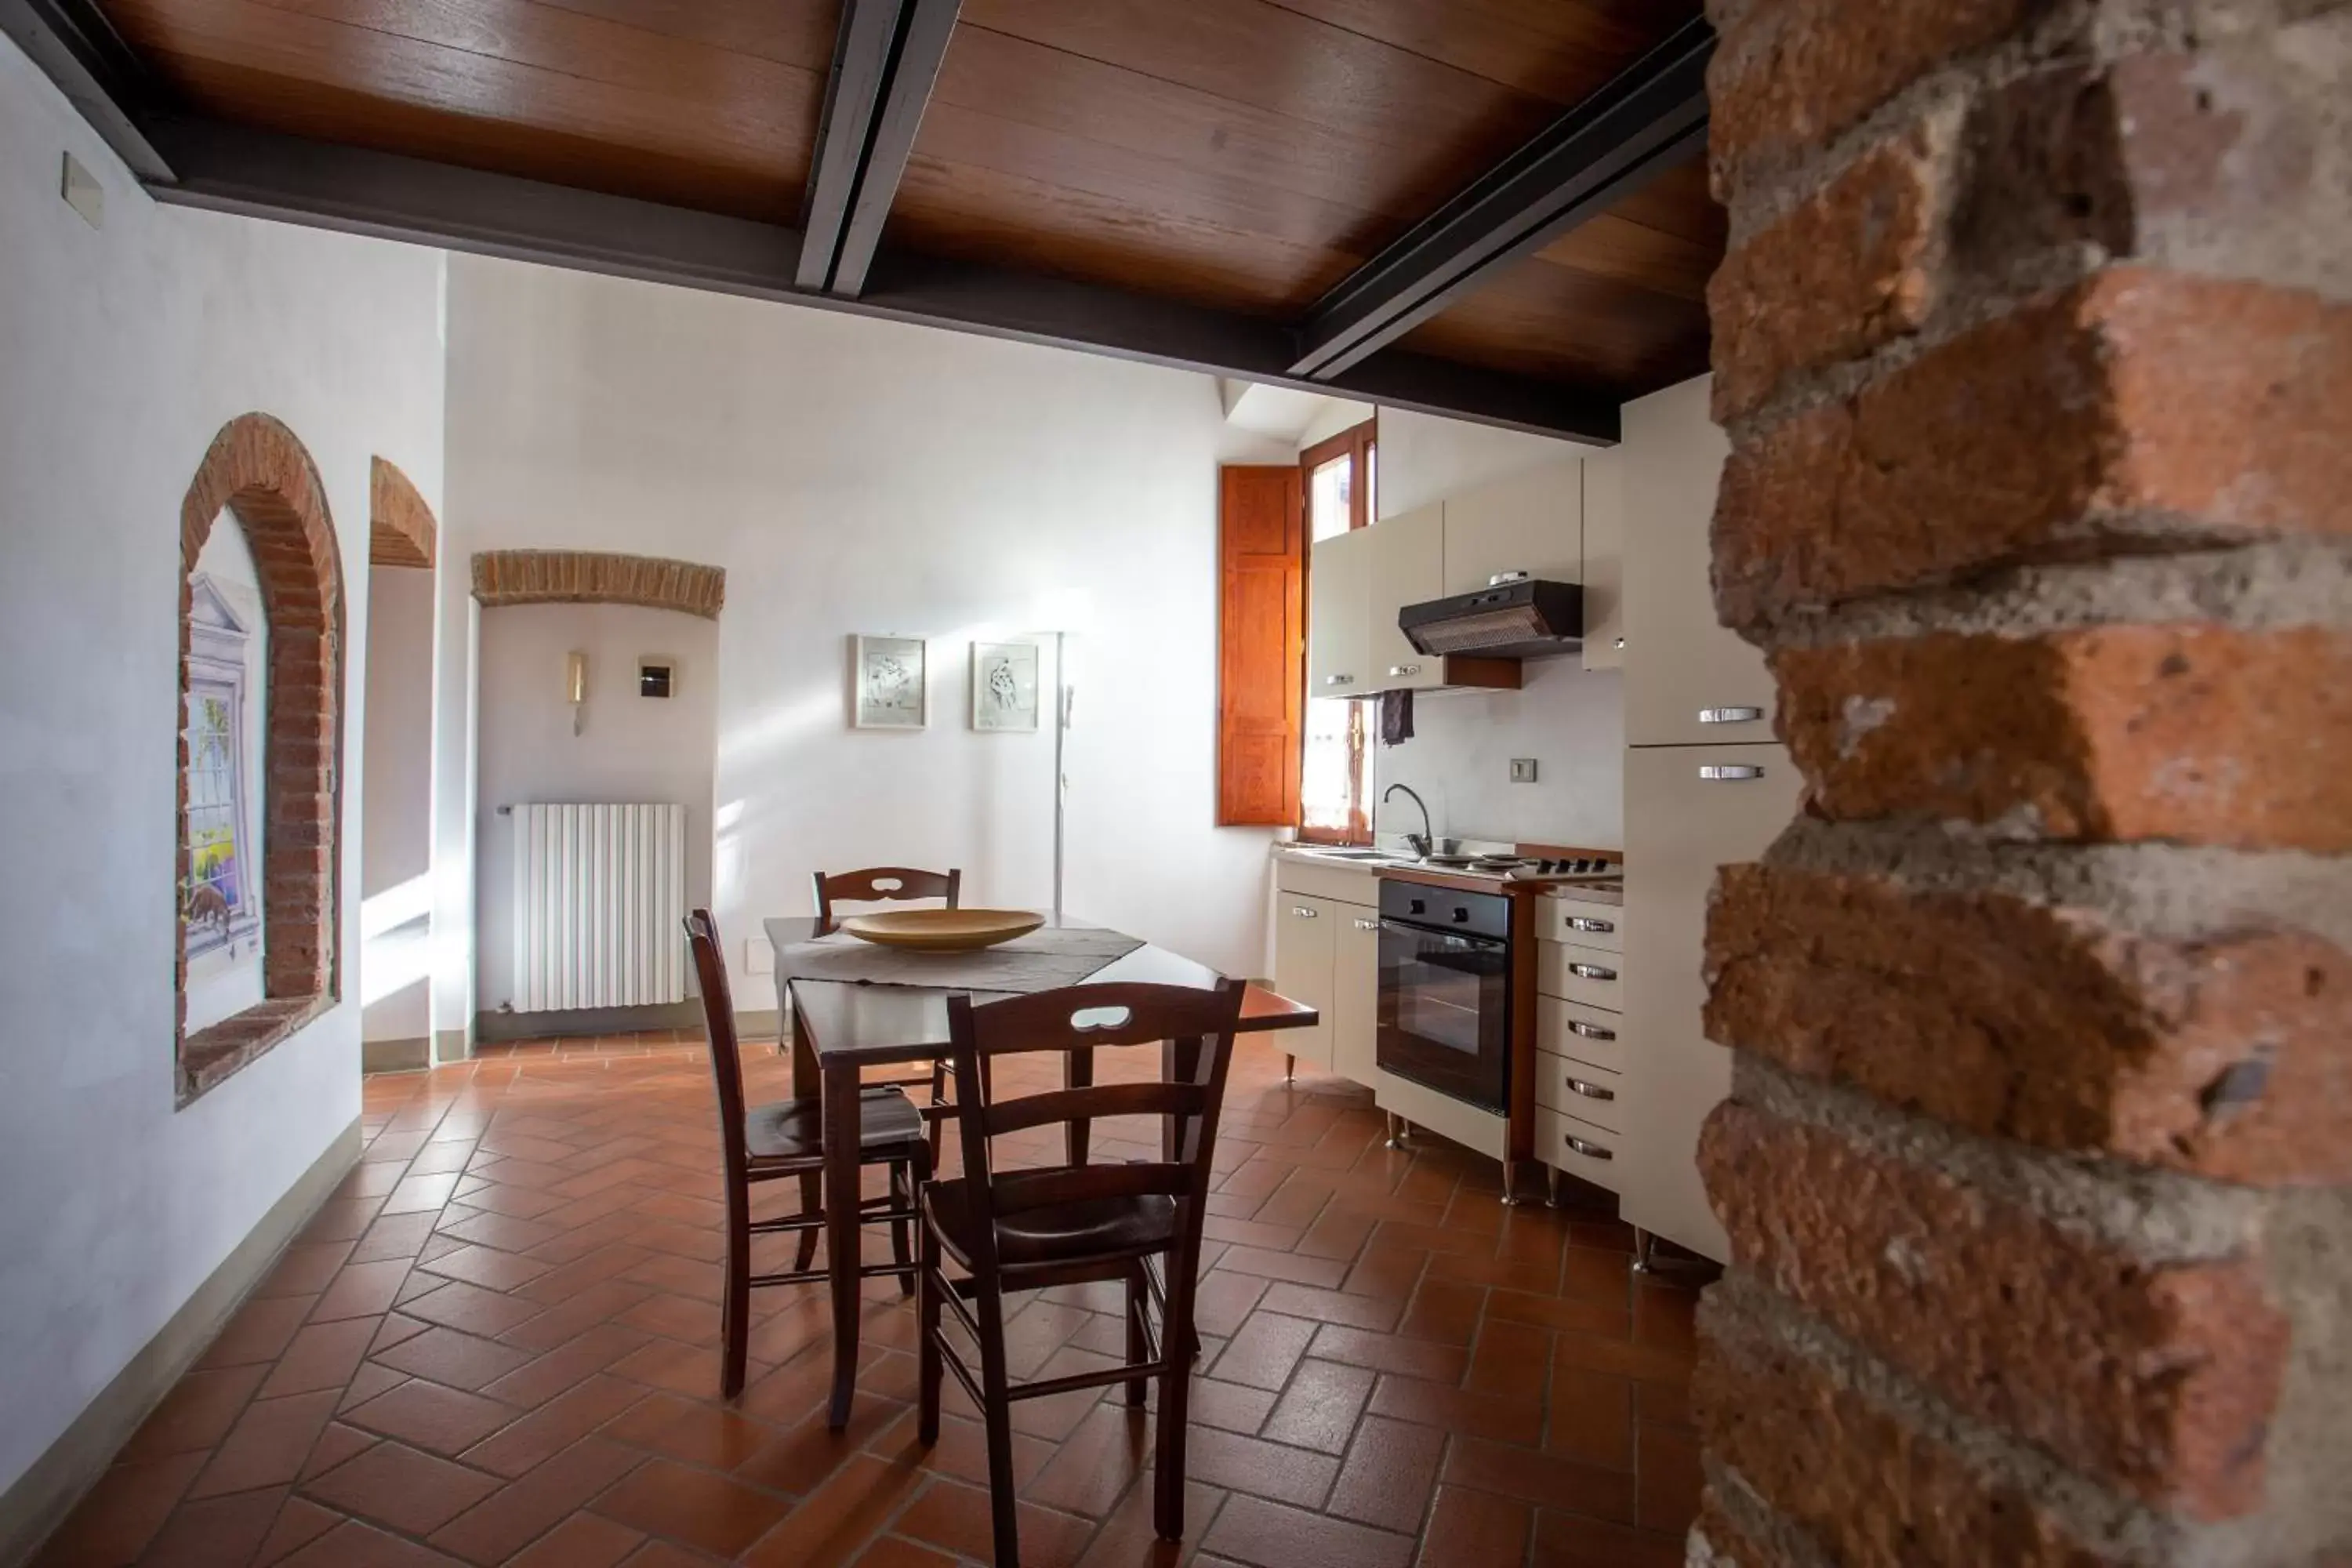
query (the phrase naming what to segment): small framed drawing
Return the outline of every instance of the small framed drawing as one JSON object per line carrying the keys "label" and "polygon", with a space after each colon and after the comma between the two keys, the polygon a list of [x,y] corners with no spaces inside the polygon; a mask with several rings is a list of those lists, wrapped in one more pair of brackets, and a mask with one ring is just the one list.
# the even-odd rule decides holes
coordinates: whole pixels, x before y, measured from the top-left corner
{"label": "small framed drawing", "polygon": [[923,729],[928,723],[928,688],[925,642],[919,638],[859,636],[852,637],[853,724],[861,729]]}
{"label": "small framed drawing", "polygon": [[1039,651],[1035,644],[975,642],[971,646],[971,729],[982,731],[1034,731],[1038,727],[1039,705],[1038,677]]}

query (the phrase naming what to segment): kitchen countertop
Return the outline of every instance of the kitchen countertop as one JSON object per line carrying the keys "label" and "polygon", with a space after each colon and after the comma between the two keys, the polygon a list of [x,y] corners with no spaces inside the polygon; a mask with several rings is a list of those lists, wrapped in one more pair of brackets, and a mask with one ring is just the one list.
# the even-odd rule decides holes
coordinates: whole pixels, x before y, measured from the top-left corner
{"label": "kitchen countertop", "polygon": [[1460,890],[1495,893],[1509,896],[1561,896],[1593,903],[1622,906],[1622,887],[1602,887],[1574,882],[1534,879],[1516,881],[1459,874],[1445,868],[1425,866],[1407,860],[1380,860],[1335,856],[1314,847],[1285,842],[1272,847],[1277,858],[1321,867],[1360,872],[1367,876]]}

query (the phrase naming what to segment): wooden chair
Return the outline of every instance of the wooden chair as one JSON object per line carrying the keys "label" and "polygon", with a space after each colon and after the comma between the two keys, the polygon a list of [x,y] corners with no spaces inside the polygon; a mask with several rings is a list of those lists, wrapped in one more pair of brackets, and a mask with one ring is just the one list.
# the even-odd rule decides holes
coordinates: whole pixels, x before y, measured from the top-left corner
{"label": "wooden chair", "polygon": [[[942,1371],[950,1369],[982,1410],[987,1434],[996,1562],[1019,1563],[1010,1422],[1010,1402],[1121,1383],[1129,1405],[1142,1405],[1148,1379],[1160,1378],[1154,1500],[1155,1531],[1165,1540],[1181,1540],[1193,1300],[1213,1146],[1244,985],[1227,979],[1213,990],[1144,984],[1080,985],[974,1006],[967,994],[949,998],[951,1051],[964,1175],[925,1185],[919,1285],[920,1442],[937,1440]],[[1128,1359],[1123,1366],[1015,1385],[1008,1383],[1003,1298],[1005,1293],[1099,1279],[1126,1284]],[[1135,1115],[1162,1117],[1162,1161],[1089,1165],[1086,1154],[1090,1118]],[[982,1066],[1000,1055],[1042,1051],[1066,1052],[1064,1089],[999,1100]],[[991,1138],[1052,1123],[1065,1124],[1068,1163],[1048,1170],[994,1170]],[[1158,1081],[1094,1085],[1092,1049],[1164,1042],[1162,1073]],[[941,1310],[950,1310],[979,1348],[982,1365],[976,1378],[942,1331]],[[967,1277],[949,1279],[942,1259],[951,1259]]]}
{"label": "wooden chair", "polygon": [[[751,1289],[826,1280],[829,1270],[809,1268],[815,1240],[824,1223],[824,1210],[805,1196],[800,1211],[756,1222],[750,1215],[753,1186],[791,1176],[815,1177],[823,1171],[822,1108],[816,1099],[794,1099],[747,1108],[729,981],[714,921],[707,910],[696,910],[684,922],[697,965],[717,1090],[724,1173],[728,1246],[722,1303],[722,1397],[732,1399],[743,1387],[748,1359],[749,1295]],[[823,1194],[823,1202],[856,1202],[866,1223],[889,1223],[895,1260],[886,1265],[856,1264],[862,1276],[897,1275],[907,1289],[913,1286],[908,1225],[917,1220],[920,1189],[930,1174],[933,1161],[919,1111],[896,1086],[878,1086],[862,1091],[859,1133],[861,1164],[886,1163],[889,1168],[889,1192],[868,1200],[855,1193]],[[795,1269],[753,1275],[750,1251],[754,1235],[801,1232],[803,1249]]]}
{"label": "wooden chair", "polygon": [[[835,904],[942,899],[947,909],[960,908],[961,868],[952,868],[943,873],[908,868],[883,867],[831,874],[813,873],[817,936],[826,935],[838,929]],[[935,1063],[928,1079],[877,1079],[909,1089],[929,1082],[932,1154],[936,1164],[941,1145],[938,1121],[947,1104],[947,1060]],[[813,1240],[803,1244],[803,1267],[806,1262],[806,1248],[814,1247]]]}

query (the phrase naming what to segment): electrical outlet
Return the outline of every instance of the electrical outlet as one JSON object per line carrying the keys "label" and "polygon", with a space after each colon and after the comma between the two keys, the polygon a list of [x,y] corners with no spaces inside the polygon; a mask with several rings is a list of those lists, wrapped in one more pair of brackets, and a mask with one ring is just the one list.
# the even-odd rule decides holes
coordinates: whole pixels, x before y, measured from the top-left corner
{"label": "electrical outlet", "polygon": [[1530,784],[1538,781],[1538,760],[1531,758],[1513,758],[1509,763],[1509,774],[1511,782]]}
{"label": "electrical outlet", "polygon": [[746,973],[755,976],[770,975],[774,973],[774,948],[767,939],[761,937],[746,940]]}

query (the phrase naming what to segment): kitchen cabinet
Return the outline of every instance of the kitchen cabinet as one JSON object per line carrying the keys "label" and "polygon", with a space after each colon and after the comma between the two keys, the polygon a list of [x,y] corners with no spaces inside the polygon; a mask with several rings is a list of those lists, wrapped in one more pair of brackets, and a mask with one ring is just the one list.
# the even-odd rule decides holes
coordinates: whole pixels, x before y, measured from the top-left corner
{"label": "kitchen cabinet", "polygon": [[1343,907],[1324,899],[1281,890],[1276,907],[1275,988],[1281,994],[1315,1006],[1320,1016],[1314,1027],[1285,1031],[1279,1045],[1286,1054],[1324,1069],[1331,1068],[1337,932]]}
{"label": "kitchen cabinet", "polygon": [[1337,921],[1334,936],[1335,955],[1330,1013],[1331,1050],[1330,1068],[1338,1074],[1367,1088],[1375,1086],[1379,966],[1379,920],[1377,909],[1336,904],[1331,908]]}
{"label": "kitchen cabinet", "polygon": [[1633,748],[1626,760],[1625,1026],[1633,1047],[1626,1053],[1624,1110],[1615,1164],[1622,1175],[1621,1214],[1627,1222],[1720,1261],[1727,1257],[1725,1235],[1707,1204],[1696,1160],[1699,1125],[1730,1089],[1730,1051],[1704,1038],[1701,1018],[1706,988],[1702,971],[1706,907],[1717,867],[1757,858],[1791,819],[1800,802],[1801,780],[1785,747],[1769,743]]}
{"label": "kitchen cabinet", "polygon": [[1364,529],[1336,534],[1312,543],[1308,571],[1307,690],[1308,697],[1344,697],[1366,695],[1377,689],[1371,676],[1372,560],[1375,529]]}
{"label": "kitchen cabinet", "polygon": [[1370,684],[1379,689],[1421,689],[1444,683],[1447,660],[1418,652],[1397,625],[1400,608],[1444,595],[1445,531],[1450,505],[1439,503],[1380,521],[1363,531],[1370,539],[1369,636]]}
{"label": "kitchen cabinet", "polygon": [[1588,670],[1623,668],[1623,602],[1622,598],[1624,530],[1623,453],[1622,447],[1593,450],[1581,459],[1582,512],[1582,571],[1584,636],[1581,651],[1582,668]]}
{"label": "kitchen cabinet", "polygon": [[1622,467],[1623,595],[1626,740],[1630,746],[1739,742],[1769,740],[1773,732],[1774,685],[1761,652],[1717,622],[1711,586],[1711,525],[1727,440],[1708,415],[1710,378],[1701,377],[1625,405],[1618,451]]}
{"label": "kitchen cabinet", "polygon": [[1452,596],[1484,590],[1496,574],[1520,571],[1536,579],[1579,584],[1584,578],[1583,500],[1580,459],[1570,457],[1449,498],[1444,503],[1443,596]]}

